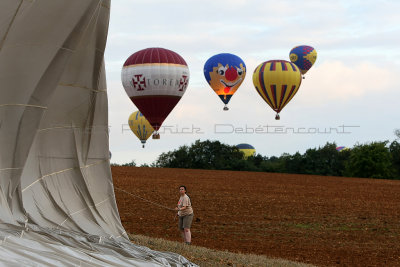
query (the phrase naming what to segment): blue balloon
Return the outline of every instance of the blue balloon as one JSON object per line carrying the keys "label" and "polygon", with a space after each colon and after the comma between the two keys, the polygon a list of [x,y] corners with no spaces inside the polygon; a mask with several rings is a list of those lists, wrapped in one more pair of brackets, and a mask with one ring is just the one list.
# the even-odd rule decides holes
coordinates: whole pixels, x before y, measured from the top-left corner
{"label": "blue balloon", "polygon": [[[204,66],[204,75],[207,81],[216,94],[220,97],[224,104],[228,104],[231,98],[240,86],[244,79],[246,74],[246,66],[243,60],[239,57],[235,55],[227,53],[222,53],[213,56],[207,60]],[[227,110],[226,106],[223,110]]]}

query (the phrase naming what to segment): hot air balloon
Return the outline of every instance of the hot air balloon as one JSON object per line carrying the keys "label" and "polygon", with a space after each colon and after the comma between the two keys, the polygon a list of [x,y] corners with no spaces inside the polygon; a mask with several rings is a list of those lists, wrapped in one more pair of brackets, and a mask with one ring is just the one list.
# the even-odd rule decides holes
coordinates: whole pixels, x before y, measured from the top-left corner
{"label": "hot air balloon", "polygon": [[339,146],[335,148],[337,149],[336,150],[339,152],[350,149],[344,146]]}
{"label": "hot air balloon", "polygon": [[204,66],[204,74],[206,79],[210,86],[214,91],[220,98],[225,105],[223,110],[228,110],[227,105],[233,95],[237,90],[240,86],[244,79],[246,74],[246,67],[244,61],[239,57],[235,55],[227,53],[222,53],[213,56],[207,60]]}
{"label": "hot air balloon", "polygon": [[259,65],[255,70],[253,74],[253,83],[258,93],[273,110],[277,112],[275,119],[278,120],[280,119],[279,113],[293,97],[297,92],[300,86],[302,78],[298,67],[293,63],[283,60],[270,60]]}
{"label": "hot air balloon", "polygon": [[239,149],[239,151],[243,152],[244,156],[245,159],[249,157],[250,156],[254,156],[256,152],[255,148],[252,146],[248,144],[239,144],[235,146]]}
{"label": "hot air balloon", "polygon": [[294,48],[290,51],[289,58],[290,56],[290,61],[298,66],[300,70],[303,75],[312,67],[315,62],[317,58],[317,54],[316,50],[312,47],[311,46],[301,45],[303,46],[298,46]]}
{"label": "hot air balloon", "polygon": [[154,139],[159,139],[158,131],[163,122],[179,101],[185,92],[187,88],[189,80],[189,69],[184,59],[178,54],[170,50],[162,48],[149,48],[139,51],[131,55],[124,64],[122,71],[122,82],[127,94],[140,111],[146,118],[154,129],[156,131],[153,136]]}
{"label": "hot air balloon", "polygon": [[128,121],[129,125],[129,126],[132,131],[138,138],[141,142],[142,143],[142,147],[144,148],[146,141],[151,135],[154,131],[153,127],[150,124],[140,111],[136,111],[131,114]]}

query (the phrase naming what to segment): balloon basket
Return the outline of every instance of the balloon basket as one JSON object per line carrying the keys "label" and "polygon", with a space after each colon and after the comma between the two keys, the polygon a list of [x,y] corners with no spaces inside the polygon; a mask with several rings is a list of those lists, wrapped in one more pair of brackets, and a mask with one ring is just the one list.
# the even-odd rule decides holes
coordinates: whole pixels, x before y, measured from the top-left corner
{"label": "balloon basket", "polygon": [[226,105],[223,109],[224,111],[228,111],[229,109]]}
{"label": "balloon basket", "polygon": [[155,133],[154,135],[153,133],[152,139],[160,139],[160,134],[159,133]]}
{"label": "balloon basket", "polygon": [[145,148],[145,145],[143,143],[142,148]]}
{"label": "balloon basket", "polygon": [[280,120],[280,115],[278,114],[276,114],[275,120]]}

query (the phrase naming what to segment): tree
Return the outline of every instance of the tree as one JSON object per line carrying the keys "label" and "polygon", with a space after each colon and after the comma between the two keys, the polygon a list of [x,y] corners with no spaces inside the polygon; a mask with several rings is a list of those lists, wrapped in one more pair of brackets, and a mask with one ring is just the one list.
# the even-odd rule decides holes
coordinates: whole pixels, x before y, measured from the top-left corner
{"label": "tree", "polygon": [[392,158],[392,163],[395,170],[395,172],[394,176],[396,179],[400,179],[400,143],[396,141],[394,141],[390,144],[389,148]]}
{"label": "tree", "polygon": [[134,167],[136,166],[136,164],[134,160],[133,159],[130,163],[126,163],[121,165],[121,166],[125,166]]}
{"label": "tree", "polygon": [[343,174],[345,157],[343,156],[349,153],[341,154],[345,151],[338,152],[336,149],[337,144],[327,142],[322,148],[320,147],[317,149],[308,149],[305,153],[301,162],[300,160],[301,165],[299,167],[303,168],[302,173],[311,174],[325,175],[336,176],[340,176]]}
{"label": "tree", "polygon": [[273,157],[267,158],[260,164],[261,171],[268,172],[276,172],[281,173],[285,172],[285,163],[282,159],[281,157],[271,156]]}
{"label": "tree", "polygon": [[256,167],[260,167],[261,164],[266,158],[259,154],[256,155],[248,158],[248,159],[252,160],[254,164]]}
{"label": "tree", "polygon": [[253,164],[249,162],[248,164],[243,158],[243,155],[236,147],[223,144],[218,141],[211,141],[207,140],[202,142],[200,140],[196,140],[190,147],[186,146],[179,147],[178,149],[171,152],[164,153],[160,155],[156,162],[156,167],[184,168],[207,169],[230,170],[247,170],[247,168],[254,169]]}
{"label": "tree", "polygon": [[393,178],[395,171],[392,164],[392,156],[387,146],[388,141],[383,142],[375,142],[368,144],[358,144],[353,148],[349,159],[346,165],[346,170],[345,175],[353,177],[377,178],[381,178],[388,179]]}
{"label": "tree", "polygon": [[305,162],[305,157],[298,152],[297,151],[294,155],[284,154],[281,157],[284,163],[284,166],[285,172],[289,173],[293,173],[302,174],[306,173],[305,170],[304,166]]}
{"label": "tree", "polygon": [[191,163],[189,157],[188,159],[189,153],[189,148],[186,146],[182,146],[178,148],[178,149],[171,152],[163,153],[160,155],[156,161],[155,166],[158,167],[181,168],[191,168]]}
{"label": "tree", "polygon": [[394,133],[399,140],[400,138],[400,129],[396,129],[395,131],[394,129]]}

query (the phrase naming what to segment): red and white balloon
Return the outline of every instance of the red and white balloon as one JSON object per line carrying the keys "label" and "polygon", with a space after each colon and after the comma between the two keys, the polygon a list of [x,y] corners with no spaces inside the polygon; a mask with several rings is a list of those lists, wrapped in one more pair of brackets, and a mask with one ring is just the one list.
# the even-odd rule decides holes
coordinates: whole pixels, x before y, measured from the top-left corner
{"label": "red and white balloon", "polygon": [[170,50],[162,48],[148,48],[139,51],[131,55],[124,64],[122,71],[122,83],[128,95],[132,101],[149,122],[156,131],[160,128],[163,122],[179,101],[187,89],[190,76],[187,64],[183,58],[178,54]]}

